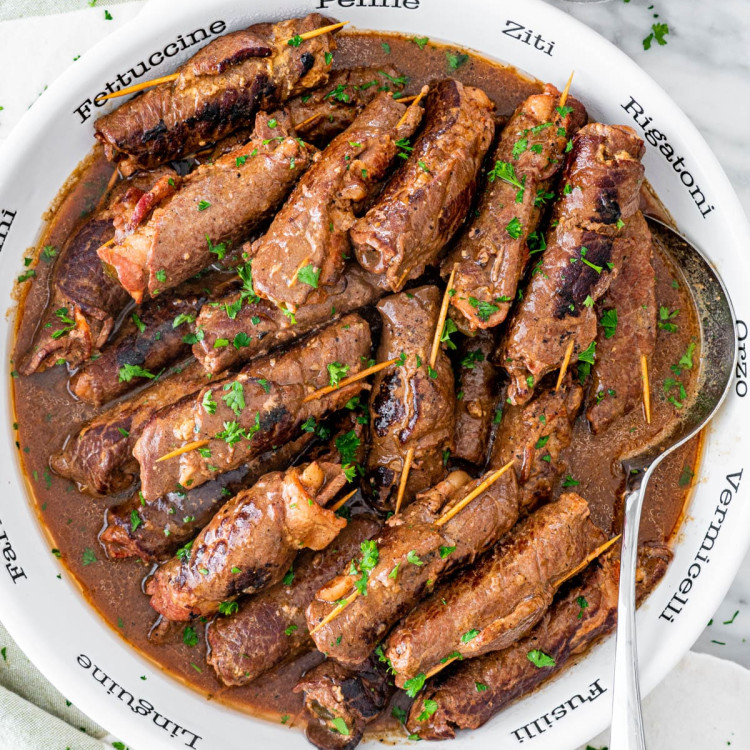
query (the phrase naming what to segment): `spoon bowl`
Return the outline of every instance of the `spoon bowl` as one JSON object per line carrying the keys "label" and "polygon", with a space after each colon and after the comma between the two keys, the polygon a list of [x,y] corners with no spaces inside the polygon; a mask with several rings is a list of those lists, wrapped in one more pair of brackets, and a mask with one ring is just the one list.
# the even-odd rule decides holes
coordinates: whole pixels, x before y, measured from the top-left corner
{"label": "spoon bowl", "polygon": [[620,580],[610,750],[645,750],[638,670],[635,615],[636,603],[635,583],[640,519],[647,484],[654,471],[664,458],[700,432],[717,412],[729,392],[737,359],[737,339],[733,306],[721,278],[701,251],[661,221],[648,217],[653,240],[664,248],[682,271],[696,306],[700,331],[700,343],[698,379],[693,391],[680,411],[678,420],[670,425],[636,453],[625,457],[623,462],[628,478],[627,492],[624,500],[624,515],[620,567]]}

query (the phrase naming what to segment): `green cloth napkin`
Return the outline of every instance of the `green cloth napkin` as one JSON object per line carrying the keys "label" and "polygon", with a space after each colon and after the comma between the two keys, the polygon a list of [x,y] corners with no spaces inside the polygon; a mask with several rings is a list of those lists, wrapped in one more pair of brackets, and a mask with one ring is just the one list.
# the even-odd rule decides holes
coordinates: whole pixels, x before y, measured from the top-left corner
{"label": "green cloth napkin", "polygon": [[0,750],[101,750],[112,745],[103,743],[99,740],[108,733],[86,716],[52,686],[13,641],[4,627],[0,622]]}

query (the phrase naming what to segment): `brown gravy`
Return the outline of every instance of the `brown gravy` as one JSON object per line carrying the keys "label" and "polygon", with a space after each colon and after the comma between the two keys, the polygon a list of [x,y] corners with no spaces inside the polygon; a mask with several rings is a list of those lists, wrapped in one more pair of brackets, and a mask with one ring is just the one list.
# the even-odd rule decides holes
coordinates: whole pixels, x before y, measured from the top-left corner
{"label": "brown gravy", "polygon": [[[119,635],[158,666],[212,699],[218,699],[249,713],[291,725],[302,709],[301,697],[290,691],[299,676],[323,657],[315,651],[243,688],[223,688],[205,662],[205,646],[202,636],[195,647],[185,645],[180,634],[161,646],[147,640],[155,615],[140,585],[149,568],[135,559],[108,563],[96,539],[104,520],[105,506],[120,503],[122,496],[99,500],[80,494],[72,483],[49,473],[48,458],[78,426],[97,411],[75,400],[67,390],[68,371],[60,366],[28,378],[14,377],[12,383],[16,412],[19,453],[39,517],[55,549],[90,603]],[[697,329],[693,305],[681,274],[663,252],[655,252],[658,305],[680,310],[677,332],[659,331],[652,369],[653,423],[647,426],[639,409],[598,437],[591,434],[583,416],[576,425],[574,443],[567,453],[572,475],[581,485],[575,488],[591,502],[595,521],[611,534],[620,522],[619,496],[626,478],[617,457],[625,449],[645,441],[675,414],[662,392],[662,383],[687,348]],[[496,103],[498,115],[509,115],[519,102],[541,86],[510,68],[455,48],[428,43],[423,49],[405,37],[372,33],[340,34],[335,67],[393,64],[409,77],[408,94],[416,93],[423,84],[449,75],[484,89]],[[663,463],[649,487],[642,533],[643,539],[668,541],[678,527],[699,454],[699,439],[692,440]],[[91,211],[113,171],[97,146],[69,184],[38,246],[60,247],[74,226]],[[25,351],[47,297],[47,281],[53,264],[39,260],[36,280],[25,291],[16,343],[17,355]],[[394,723],[388,710],[370,731],[381,731]],[[194,624],[201,636],[203,624]]]}

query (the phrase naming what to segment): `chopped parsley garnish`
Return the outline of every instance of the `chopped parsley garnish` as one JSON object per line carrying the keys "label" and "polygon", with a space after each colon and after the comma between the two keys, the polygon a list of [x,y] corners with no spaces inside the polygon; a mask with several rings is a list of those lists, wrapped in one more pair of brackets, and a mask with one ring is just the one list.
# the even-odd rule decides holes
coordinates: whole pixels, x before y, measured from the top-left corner
{"label": "chopped parsley garnish", "polygon": [[141,334],[145,331],[146,326],[136,312],[131,315],[131,318],[134,324]]}
{"label": "chopped parsley garnish", "polygon": [[203,211],[210,207],[211,203],[205,200],[202,200],[198,202],[198,211]]}
{"label": "chopped parsley garnish", "polygon": [[325,52],[324,55],[325,64],[327,65],[331,65],[333,58],[333,54],[329,52]]}
{"label": "chopped parsley garnish", "polygon": [[426,676],[423,672],[413,678],[405,681],[403,687],[409,697],[415,698],[417,694],[423,687],[426,680]]}
{"label": "chopped parsley garnish", "polygon": [[305,432],[314,432],[316,427],[316,422],[314,417],[310,416],[303,422],[301,426],[301,430]]}
{"label": "chopped parsley garnish", "polygon": [[409,138],[401,138],[394,142],[395,146],[400,150],[397,154],[397,156],[404,159],[408,159],[410,155],[413,150],[413,146],[410,145]]}
{"label": "chopped parsley garnish", "polygon": [[43,249],[41,255],[42,260],[46,262],[52,261],[57,255],[58,251],[55,247],[50,245],[43,246]]}
{"label": "chopped parsley garnish", "polygon": [[447,62],[450,70],[456,70],[463,66],[469,59],[469,55],[464,53],[447,50],[446,53]]}
{"label": "chopped parsley garnish", "polygon": [[471,296],[469,298],[469,304],[477,310],[477,314],[480,320],[484,322],[489,321],[490,316],[499,310],[499,307],[495,304],[480,300]]}
{"label": "chopped parsley garnish", "polygon": [[537,668],[550,667],[555,666],[555,660],[551,657],[540,650],[535,649],[528,652],[527,655],[528,660],[532,662]]}
{"label": "chopped parsley garnish", "polygon": [[253,303],[257,303],[261,299],[255,294],[252,277],[252,259],[243,265],[238,266],[237,271],[238,274],[243,283],[243,287],[241,291],[241,295],[244,300]]}
{"label": "chopped parsley garnish", "polygon": [[514,166],[510,163],[498,160],[495,164],[493,168],[488,174],[489,181],[493,182],[497,179],[504,181],[517,188],[516,200],[517,204],[522,202],[525,189],[526,176],[521,180],[517,177]]}
{"label": "chopped parsley garnish", "polygon": [[135,377],[144,377],[150,379],[156,378],[156,375],[138,365],[124,364],[119,370],[119,382],[130,382]]}
{"label": "chopped parsley garnish", "polygon": [[352,575],[361,574],[359,578],[354,581],[354,585],[360,595],[367,596],[367,586],[370,572],[374,569],[378,562],[379,556],[377,541],[373,540],[365,540],[360,545],[362,555],[359,561],[352,560],[349,572]]}
{"label": "chopped parsley garnish", "polygon": [[327,365],[327,369],[329,374],[329,385],[333,387],[338,387],[341,380],[347,373],[350,369],[348,365],[337,362],[334,362]]}
{"label": "chopped parsley garnish", "polygon": [[587,600],[582,596],[578,596],[576,600],[578,605],[580,609],[578,615],[578,620],[583,618],[584,611],[589,605]]}
{"label": "chopped parsley garnish", "polygon": [[342,464],[349,464],[353,463],[361,442],[357,434],[354,430],[350,431],[336,438],[335,441],[336,448],[340,456]]}
{"label": "chopped parsley garnish", "polygon": [[540,449],[544,447],[547,443],[549,440],[549,435],[541,437],[540,437],[537,441],[535,445],[535,449]]}
{"label": "chopped parsley garnish", "polygon": [[342,717],[335,717],[330,721],[334,729],[339,733],[345,736],[350,736],[350,730],[345,721]]}
{"label": "chopped parsley garnish", "polygon": [[424,562],[420,559],[415,550],[410,550],[407,555],[407,561],[412,564],[418,566],[423,566]]}
{"label": "chopped parsley garnish", "polygon": [[155,274],[156,279],[161,283],[167,282],[166,281],[167,277],[166,275],[166,271],[163,269],[159,269]]}
{"label": "chopped parsley garnish", "polygon": [[316,289],[318,288],[318,283],[321,271],[321,269],[316,269],[312,264],[308,264],[298,271],[298,278],[300,282],[308,285]]}
{"label": "chopped parsley garnish", "polygon": [[424,710],[417,716],[417,721],[422,722],[426,721],[427,719],[437,711],[438,706],[437,702],[431,699],[425,699],[423,703]]}
{"label": "chopped parsley garnish", "polygon": [[189,647],[194,647],[198,644],[199,640],[197,633],[193,627],[189,625],[186,625],[183,631],[183,643]]}
{"label": "chopped parsley garnish", "polygon": [[234,601],[222,601],[219,605],[218,610],[220,614],[227,616],[232,614],[238,611],[239,605]]}
{"label": "chopped parsley garnish", "polygon": [[[208,251],[217,255],[217,260],[221,260],[225,257],[227,248],[225,243],[219,243],[215,245],[212,242],[208,234],[205,235],[208,246]],[[204,208],[207,208],[211,204],[207,204]],[[199,210],[205,210],[200,208],[199,208]],[[201,202],[205,204],[205,201]]]}
{"label": "chopped parsley garnish", "polygon": [[680,474],[678,481],[679,486],[686,487],[690,485],[694,476],[694,473],[691,467],[687,464],[685,464]]}
{"label": "chopped parsley garnish", "polygon": [[193,545],[193,541],[192,540],[177,550],[176,555],[179,560],[183,562],[189,558],[191,549]]}
{"label": "chopped parsley garnish", "polygon": [[406,711],[398,706],[393,706],[391,713],[394,718],[402,724],[406,724],[405,723],[407,719],[407,715]]}
{"label": "chopped parsley garnish", "polygon": [[208,414],[212,415],[216,413],[217,403],[214,399],[211,390],[207,390],[204,394],[202,401],[202,405],[204,409]]}
{"label": "chopped parsley garnish", "polygon": [[618,316],[616,308],[605,310],[600,320],[600,324],[604,330],[606,339],[610,339],[615,335],[618,323]]}
{"label": "chopped parsley garnish", "polygon": [[88,547],[86,547],[83,552],[82,557],[82,564],[85,566],[89,565],[97,561],[97,557],[92,549]]}
{"label": "chopped parsley garnish", "polygon": [[521,235],[523,230],[522,225],[518,217],[514,217],[506,226],[506,230],[509,235],[514,239],[518,239]]}
{"label": "chopped parsley garnish", "polygon": [[239,417],[242,411],[245,407],[244,391],[243,386],[239,381],[234,382],[223,385],[223,390],[228,392],[221,397],[228,407]]}
{"label": "chopped parsley garnish", "polygon": [[678,326],[671,321],[680,313],[679,309],[677,309],[670,311],[668,307],[660,306],[658,327],[663,330],[672,333],[676,332],[678,330]]}
{"label": "chopped parsley garnish", "polygon": [[298,34],[290,38],[287,42],[288,46],[299,47],[304,39]]}
{"label": "chopped parsley garnish", "polygon": [[441,558],[444,559],[454,552],[457,546],[445,546],[441,545],[439,548],[439,553]]}
{"label": "chopped parsley garnish", "polygon": [[223,422],[224,430],[216,434],[214,437],[225,441],[228,446],[232,446],[240,441],[242,438],[247,437],[245,430],[241,427],[237,421]]}
{"label": "chopped parsley garnish", "polygon": [[172,325],[173,328],[176,328],[185,323],[190,323],[195,322],[196,316],[192,314],[181,313],[174,318]]}
{"label": "chopped parsley garnish", "polygon": [[656,41],[659,46],[664,46],[668,43],[666,37],[670,31],[667,23],[654,23],[651,28],[651,32],[643,39],[643,46],[644,50],[650,50],[653,42]]}
{"label": "chopped parsley garnish", "polygon": [[473,350],[467,352],[460,362],[461,367],[468,369],[474,369],[475,363],[482,362],[485,360],[485,355],[479,350]]}
{"label": "chopped parsley garnish", "polygon": [[569,473],[565,478],[562,484],[563,487],[568,487],[579,486],[580,482],[574,479]]}
{"label": "chopped parsley garnish", "polygon": [[135,532],[137,529],[143,522],[136,509],[132,509],[130,517],[131,525],[131,531]]}
{"label": "chopped parsley garnish", "polygon": [[17,280],[19,283],[23,283],[36,276],[36,273],[34,269],[29,269],[18,276]]}
{"label": "chopped parsley garnish", "polygon": [[75,328],[75,320],[69,316],[68,308],[62,307],[55,310],[55,314],[64,326],[63,328],[55,331],[51,334],[52,339],[56,340],[66,335]]}
{"label": "chopped parsley garnish", "polygon": [[413,37],[411,41],[418,46],[420,50],[423,50],[429,41],[429,37]]}
{"label": "chopped parsley garnish", "polygon": [[461,637],[461,643],[467,644],[474,639],[479,635],[480,631],[476,629],[472,629],[464,633]]}
{"label": "chopped parsley garnish", "polygon": [[475,681],[475,687],[476,691],[480,693],[485,692],[488,688],[489,687],[485,684],[477,681]]}
{"label": "chopped parsley garnish", "polygon": [[590,373],[591,367],[595,360],[595,354],[596,342],[592,342],[584,351],[579,354],[578,371],[579,382],[583,385],[586,379]]}
{"label": "chopped parsley garnish", "polygon": [[284,586],[290,586],[294,580],[294,576],[293,563],[287,572],[283,577],[282,582]]}

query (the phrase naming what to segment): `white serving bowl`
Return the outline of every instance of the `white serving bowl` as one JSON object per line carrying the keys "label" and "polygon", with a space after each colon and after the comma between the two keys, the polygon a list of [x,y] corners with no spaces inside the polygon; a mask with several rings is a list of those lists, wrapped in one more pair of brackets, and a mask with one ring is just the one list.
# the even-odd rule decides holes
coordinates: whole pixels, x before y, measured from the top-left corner
{"label": "white serving bowl", "polygon": [[[92,147],[93,117],[83,121],[76,109],[102,91],[104,82],[164,48],[177,37],[222,20],[230,31],[261,20],[275,20],[319,10],[358,27],[414,33],[472,48],[561,87],[575,69],[574,91],[595,119],[631,125],[650,141],[645,161],[647,176],[683,232],[706,252],[726,281],[738,316],[740,358],[731,394],[707,435],[699,477],[668,573],[638,614],[643,687],[646,694],[665,676],[696,639],[728,589],[750,542],[750,476],[744,477],[749,406],[745,349],[750,265],[746,248],[750,227],[723,171],[697,130],[664,91],[629,58],[590,29],[539,0],[310,0],[306,3],[282,0],[266,5],[256,0],[203,0],[199,3],[152,0],[135,20],[107,38],[61,76],[34,105],[11,134],[0,153],[0,295],[9,303],[25,250],[36,243],[43,215],[66,178]],[[183,686],[138,654],[93,611],[51,551],[24,486],[14,442],[8,390],[0,405],[6,447],[0,459],[6,489],[0,501],[0,617],[24,651],[44,673],[77,706],[132,747],[147,750],[187,747],[211,750],[257,747],[305,748],[308,744],[299,732],[228,709]],[[600,732],[609,722],[613,644],[611,638],[546,687],[507,709],[479,731],[460,734],[452,748],[509,748],[524,744],[540,750],[571,750]],[[13,326],[12,315],[4,321],[0,345],[9,372]],[[184,51],[152,68],[147,77],[167,74],[188,55]]]}

